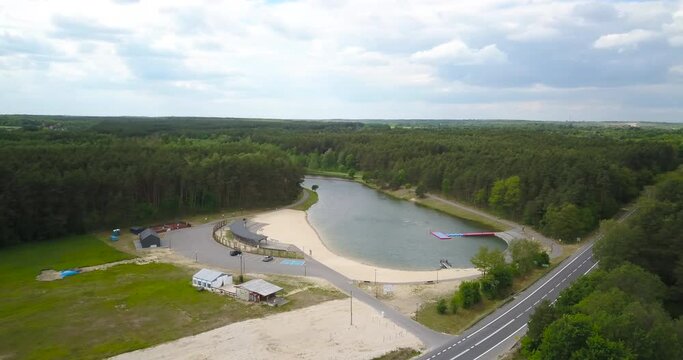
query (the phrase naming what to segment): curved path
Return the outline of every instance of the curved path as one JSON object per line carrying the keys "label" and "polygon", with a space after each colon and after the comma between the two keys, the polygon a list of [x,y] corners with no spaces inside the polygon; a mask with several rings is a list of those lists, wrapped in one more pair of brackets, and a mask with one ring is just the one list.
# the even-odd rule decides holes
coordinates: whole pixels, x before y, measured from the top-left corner
{"label": "curved path", "polygon": [[[515,296],[514,300],[505,305],[459,336],[452,339],[443,345],[423,355],[420,359],[470,360],[493,359],[506,352],[526,333],[528,320],[534,309],[540,301],[547,300],[554,302],[560,292],[578,278],[592,271],[597,265],[593,258],[592,250],[594,239],[591,240],[552,271],[523,292]],[[620,217],[619,221],[623,221],[636,210],[632,210]]]}
{"label": "curved path", "polygon": [[510,228],[527,238],[532,238],[541,242],[546,248],[552,250],[549,252],[551,258],[559,257],[562,253],[562,246],[557,245],[555,241],[535,231],[528,226],[523,226],[520,224],[504,219],[495,216],[470,206],[431,194],[425,194],[429,198],[444,203],[484,218]]}
{"label": "curved path", "polygon": [[234,270],[234,274],[239,274],[240,261],[243,261],[245,273],[277,274],[318,277],[326,280],[347,294],[369,305],[400,326],[404,328],[420,339],[429,350],[449,340],[450,336],[432,330],[404,316],[389,306],[383,303],[354,285],[352,281],[308,256],[304,257],[306,262],[304,266],[281,265],[281,259],[277,258],[270,262],[261,262],[263,256],[245,253],[241,256],[229,256],[230,249],[214,241],[212,235],[213,223],[201,225],[169,232],[163,239],[163,246],[170,246],[176,252],[200,263]]}

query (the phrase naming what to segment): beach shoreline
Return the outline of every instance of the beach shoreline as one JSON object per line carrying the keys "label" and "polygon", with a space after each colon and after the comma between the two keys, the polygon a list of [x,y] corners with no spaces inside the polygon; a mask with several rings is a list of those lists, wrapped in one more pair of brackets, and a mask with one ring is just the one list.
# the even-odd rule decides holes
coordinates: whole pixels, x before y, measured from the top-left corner
{"label": "beach shoreline", "polygon": [[309,256],[352,280],[393,284],[462,280],[479,276],[480,272],[473,268],[430,270],[401,270],[385,268],[367,264],[335,254],[326,246],[317,230],[308,220],[306,212],[289,209],[282,209],[256,215],[252,220],[255,222],[265,224],[261,229],[260,233],[267,236],[271,239],[296,246]]}

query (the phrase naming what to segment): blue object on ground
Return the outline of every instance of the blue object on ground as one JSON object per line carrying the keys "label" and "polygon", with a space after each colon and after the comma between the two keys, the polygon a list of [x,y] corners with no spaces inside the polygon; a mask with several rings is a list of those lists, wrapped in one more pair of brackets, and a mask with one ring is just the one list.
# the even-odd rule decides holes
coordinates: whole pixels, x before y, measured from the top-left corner
{"label": "blue object on ground", "polygon": [[61,272],[61,278],[64,278],[70,276],[76,275],[80,273],[80,271],[78,270],[66,270]]}
{"label": "blue object on ground", "polygon": [[286,265],[297,266],[302,266],[305,264],[305,260],[299,260],[285,259],[280,262],[280,264]]}
{"label": "blue object on ground", "polygon": [[117,241],[119,240],[119,236],[113,235],[111,235],[110,240],[113,241]]}

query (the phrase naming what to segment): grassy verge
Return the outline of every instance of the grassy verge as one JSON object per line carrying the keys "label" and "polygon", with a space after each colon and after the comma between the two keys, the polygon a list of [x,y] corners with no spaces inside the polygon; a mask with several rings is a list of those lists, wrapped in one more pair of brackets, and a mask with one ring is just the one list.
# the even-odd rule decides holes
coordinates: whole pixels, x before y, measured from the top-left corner
{"label": "grassy verge", "polygon": [[313,204],[317,203],[318,199],[318,195],[317,192],[308,189],[304,189],[303,188],[304,192],[308,193],[308,198],[302,203],[294,207],[291,209],[305,211],[309,209]]}
{"label": "grassy verge", "polygon": [[307,167],[306,172],[307,175],[321,176],[332,177],[336,177],[345,179],[349,179],[353,180],[354,178],[355,177],[351,177],[348,173],[332,171],[320,170],[308,169]]}
{"label": "grassy verge", "polygon": [[456,314],[448,313],[443,315],[438,313],[436,309],[436,302],[428,303],[422,306],[418,314],[418,322],[434,330],[455,335],[460,333],[465,330],[474,325],[479,321],[490,314],[504,304],[512,300],[512,296],[523,291],[551,271],[572,253],[566,250],[561,257],[552,260],[552,265],[545,269],[535,269],[524,277],[516,278],[513,283],[512,291],[513,295],[503,300],[489,300],[483,297],[482,302],[469,309],[459,308]]}
{"label": "grassy verge", "polygon": [[405,360],[410,359],[420,354],[420,352],[414,349],[410,348],[399,348],[383,355],[375,358],[372,360]]}
{"label": "grassy verge", "polygon": [[60,359],[65,358],[98,359],[176,339],[235,322],[304,307],[344,296],[337,292],[312,286],[292,295],[288,304],[278,308],[246,303],[207,292],[197,292],[189,283],[194,270],[169,264],[121,265],[102,271],[94,271],[51,282],[41,282],[34,279],[41,269],[62,269],[92,265],[130,258],[128,254],[122,253],[91,236],[84,236],[7,248],[0,252],[0,324],[0,359]]}
{"label": "grassy verge", "polygon": [[421,205],[456,217],[466,219],[486,226],[490,228],[494,231],[504,231],[508,228],[499,223],[490,219],[460,208],[455,207],[445,203],[432,199],[417,199],[416,202]]}

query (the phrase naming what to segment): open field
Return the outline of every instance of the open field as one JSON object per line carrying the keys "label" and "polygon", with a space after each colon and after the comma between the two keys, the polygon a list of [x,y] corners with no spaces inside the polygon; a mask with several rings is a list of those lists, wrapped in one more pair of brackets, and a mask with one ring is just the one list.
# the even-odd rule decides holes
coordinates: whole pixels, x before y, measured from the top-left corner
{"label": "open field", "polygon": [[323,359],[370,359],[380,356],[398,348],[417,348],[421,346],[417,338],[381,315],[374,309],[361,301],[354,301],[353,308],[354,322],[350,325],[349,299],[328,302],[289,312],[228,325],[213,330],[146,349],[125,354],[114,358],[118,360],[189,359]]}
{"label": "open field", "polygon": [[301,285],[304,289],[288,297],[291,303],[279,308],[248,304],[206,292],[198,292],[188,284],[194,270],[169,264],[121,265],[102,271],[94,271],[52,282],[41,282],[34,279],[42,269],[63,269],[105,263],[130,258],[130,255],[118,251],[93,236],[81,236],[61,240],[7,248],[0,253],[0,319],[0,359],[45,359],[68,358],[91,359],[106,357],[210,330],[231,323],[291,310],[342,297],[341,293],[309,284],[295,283],[284,278],[276,281],[291,290]]}

